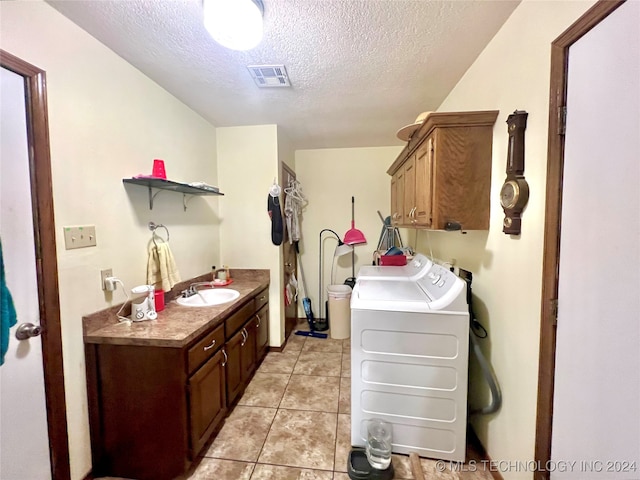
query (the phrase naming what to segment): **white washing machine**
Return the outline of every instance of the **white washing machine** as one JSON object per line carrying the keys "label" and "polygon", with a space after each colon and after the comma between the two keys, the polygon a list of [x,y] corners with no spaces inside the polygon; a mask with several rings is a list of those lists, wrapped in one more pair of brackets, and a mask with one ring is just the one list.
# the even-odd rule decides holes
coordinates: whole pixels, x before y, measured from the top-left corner
{"label": "white washing machine", "polygon": [[424,276],[434,263],[427,256],[417,253],[410,262],[403,266],[370,266],[372,265],[363,266],[359,269],[357,279],[361,278],[387,280],[404,280],[415,281]]}
{"label": "white washing machine", "polygon": [[467,417],[468,340],[469,319],[465,283],[446,268],[433,263],[426,274],[416,281],[395,281],[359,277],[351,297],[351,440],[353,446],[364,446],[366,441],[366,427],[368,419],[379,418],[391,423],[393,427],[392,449],[394,453],[408,454],[414,452],[423,457],[464,462],[465,458]]}

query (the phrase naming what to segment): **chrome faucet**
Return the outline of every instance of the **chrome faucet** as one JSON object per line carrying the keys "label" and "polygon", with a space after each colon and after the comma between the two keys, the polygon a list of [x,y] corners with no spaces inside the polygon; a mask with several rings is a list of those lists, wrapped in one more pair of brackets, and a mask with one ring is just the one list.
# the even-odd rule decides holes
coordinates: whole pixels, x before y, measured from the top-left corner
{"label": "chrome faucet", "polygon": [[198,291],[198,287],[207,287],[211,288],[213,283],[209,282],[197,282],[189,285],[188,289],[182,291],[180,295],[184,298],[187,298],[199,293]]}

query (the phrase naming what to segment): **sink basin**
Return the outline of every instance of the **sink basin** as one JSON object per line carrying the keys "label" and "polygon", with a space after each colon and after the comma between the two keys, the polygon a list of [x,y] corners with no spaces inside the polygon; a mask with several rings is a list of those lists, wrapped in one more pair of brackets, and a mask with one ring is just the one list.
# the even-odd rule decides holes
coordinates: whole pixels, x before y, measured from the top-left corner
{"label": "sink basin", "polygon": [[191,307],[206,307],[218,305],[230,302],[239,298],[240,294],[237,290],[222,288],[218,288],[216,289],[205,289],[199,290],[197,294],[191,296],[186,298],[178,297],[177,302],[179,305]]}

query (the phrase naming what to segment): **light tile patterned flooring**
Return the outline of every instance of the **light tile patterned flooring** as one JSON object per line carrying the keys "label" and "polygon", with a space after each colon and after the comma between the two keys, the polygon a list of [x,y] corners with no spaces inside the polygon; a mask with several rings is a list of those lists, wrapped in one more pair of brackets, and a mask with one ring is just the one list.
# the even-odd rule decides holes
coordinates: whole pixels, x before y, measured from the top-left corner
{"label": "light tile patterned flooring", "polygon": [[[349,480],[346,466],[350,445],[350,340],[320,339],[291,335],[283,351],[269,353],[209,448],[184,478],[191,480]],[[421,459],[425,477],[434,480],[492,480],[489,472],[454,471],[438,471],[435,460]],[[392,455],[396,479],[413,479],[408,456]],[[475,452],[469,450],[467,458],[480,459]]]}

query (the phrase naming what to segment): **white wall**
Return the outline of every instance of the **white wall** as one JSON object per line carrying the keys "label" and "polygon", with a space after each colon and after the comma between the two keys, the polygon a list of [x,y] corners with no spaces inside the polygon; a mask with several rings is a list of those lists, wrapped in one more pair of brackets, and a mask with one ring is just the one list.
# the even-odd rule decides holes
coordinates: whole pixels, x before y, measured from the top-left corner
{"label": "white wall", "polygon": [[[591,1],[562,2],[525,0],[514,12],[439,108],[438,111],[455,111],[499,109],[500,113],[494,129],[490,232],[470,232],[466,235],[442,232],[420,233],[418,237],[418,250],[428,252],[430,241],[434,256],[447,260],[455,258],[460,266],[474,272],[475,306],[480,320],[489,330],[490,338],[482,344],[495,369],[504,397],[503,407],[497,415],[475,419],[473,425],[488,453],[495,460],[531,460],[534,454],[537,390],[543,243],[550,66],[550,43],[595,3]],[[524,215],[521,237],[512,237],[502,233],[503,212],[499,204],[499,191],[505,176],[507,138],[506,119],[515,109],[525,110],[529,113],[526,133],[525,172],[531,193]],[[471,391],[471,403],[487,402],[487,398],[477,386],[480,381],[476,368]],[[531,472],[501,471],[506,479],[531,478]]]}
{"label": "white wall", "polygon": [[271,240],[271,222],[267,210],[267,196],[274,179],[278,179],[279,174],[278,151],[278,134],[276,125],[217,128],[217,150],[219,179],[225,190],[225,197],[221,200],[220,211],[222,219],[220,241],[221,262],[231,268],[250,268],[269,269],[271,274],[270,299],[269,303],[270,313],[269,344],[273,346],[280,346],[284,340],[284,314],[281,281],[281,253],[282,247],[274,245]]}
{"label": "white wall", "polygon": [[[58,251],[59,281],[67,410],[72,479],[83,478],[91,467],[81,316],[124,301],[121,289],[113,295],[103,293],[100,288],[100,269],[110,268],[129,288],[146,282],[146,250],[150,234],[146,226],[150,220],[167,225],[171,233],[171,246],[183,279],[206,272],[214,264],[219,264],[218,197],[195,197],[190,200],[187,213],[183,211],[181,194],[162,192],[156,196],[153,212],[149,210],[147,189],[122,185],[122,179],[141,173],[150,174],[154,158],[164,158],[169,179],[181,181],[203,181],[216,185],[216,129],[103,45],[42,1],[0,3],[0,47],[46,71],[55,217]],[[65,251],[62,226],[85,224],[96,225],[97,247]]]}
{"label": "white wall", "polygon": [[[309,202],[303,213],[302,226],[301,259],[305,275],[307,295],[311,299],[315,316],[320,317],[318,298],[319,233],[323,228],[333,229],[342,239],[351,226],[351,197],[355,196],[355,226],[365,234],[368,244],[355,246],[356,274],[360,266],[371,263],[373,253],[377,246],[383,224],[377,213],[378,209],[384,217],[390,215],[390,177],[385,173],[403,147],[377,147],[367,148],[296,150],[296,173]],[[326,287],[330,282],[331,263],[337,240],[328,232],[323,235],[324,254],[324,286],[322,295],[326,301]],[[338,259],[335,272],[336,283],[341,284],[352,275],[351,256],[347,255]],[[298,315],[305,317],[302,309]]]}

